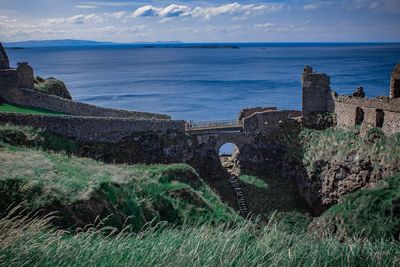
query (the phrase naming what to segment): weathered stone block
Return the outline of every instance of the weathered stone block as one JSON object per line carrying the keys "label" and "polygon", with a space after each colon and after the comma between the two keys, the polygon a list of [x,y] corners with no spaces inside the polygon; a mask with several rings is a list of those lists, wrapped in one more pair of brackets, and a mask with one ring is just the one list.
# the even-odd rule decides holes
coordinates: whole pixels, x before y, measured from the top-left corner
{"label": "weathered stone block", "polygon": [[304,116],[312,112],[327,112],[327,99],[330,92],[330,78],[326,74],[322,74],[312,73],[312,67],[306,66],[303,73],[301,78],[302,82],[302,108]]}
{"label": "weathered stone block", "polygon": [[17,71],[18,77],[18,87],[23,88],[34,89],[34,81],[33,68],[26,63],[27,62],[21,62],[23,63],[18,63]]}

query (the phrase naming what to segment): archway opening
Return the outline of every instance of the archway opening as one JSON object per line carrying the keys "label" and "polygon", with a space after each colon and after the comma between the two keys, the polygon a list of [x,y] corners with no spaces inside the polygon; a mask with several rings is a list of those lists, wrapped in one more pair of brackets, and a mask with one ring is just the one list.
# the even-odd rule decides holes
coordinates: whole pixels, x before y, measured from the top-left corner
{"label": "archway opening", "polygon": [[358,107],[356,108],[355,125],[358,126],[362,125],[362,124],[364,120],[364,112],[362,108]]}
{"label": "archway opening", "polygon": [[381,109],[376,109],[376,127],[382,128],[384,123],[384,111]]}
{"label": "archway opening", "polygon": [[235,175],[239,175],[240,173],[240,167],[239,156],[240,152],[237,146],[233,143],[224,143],[218,150],[218,154],[222,167],[230,174]]}

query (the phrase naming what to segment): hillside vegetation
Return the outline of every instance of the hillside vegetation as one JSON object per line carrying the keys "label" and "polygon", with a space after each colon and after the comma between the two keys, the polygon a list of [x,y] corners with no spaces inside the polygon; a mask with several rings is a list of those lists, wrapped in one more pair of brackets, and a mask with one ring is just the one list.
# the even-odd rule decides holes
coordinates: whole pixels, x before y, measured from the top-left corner
{"label": "hillside vegetation", "polygon": [[[377,181],[376,187],[362,190],[346,195],[309,226],[310,218],[301,213],[301,209],[273,214],[267,222],[255,220],[245,221],[221,201],[189,165],[183,164],[159,165],[135,165],[105,164],[98,161],[73,156],[77,144],[70,140],[28,127],[2,125],[0,132],[0,266],[89,266],[313,266],[398,266],[400,262],[400,244],[397,240],[400,227],[400,174]],[[318,131],[302,130],[302,150],[294,149],[292,157],[300,157],[311,164],[306,169],[313,170],[312,165],[316,157],[323,159],[347,157],[346,152],[357,148],[359,155],[367,155],[367,147],[374,148],[370,157],[374,161],[396,166],[397,150],[397,137],[386,138],[372,131],[365,140],[356,134],[330,130]],[[251,187],[265,193],[272,189],[278,190],[264,199],[276,198],[276,203],[264,203],[278,208],[280,196],[287,202],[288,196],[280,195],[279,188],[286,187],[286,183],[269,181],[250,176],[241,176],[244,187]],[[319,144],[318,139],[332,144]]]}
{"label": "hillside vegetation", "polygon": [[4,211],[14,203],[26,202],[28,210],[40,210],[44,213],[59,211],[55,223],[65,228],[72,227],[82,227],[95,221],[98,215],[101,219],[110,216],[108,223],[113,226],[119,228],[128,223],[137,230],[149,222],[156,223],[160,221],[166,221],[174,224],[187,222],[214,222],[235,220],[236,216],[226,205],[222,204],[217,196],[203,182],[191,167],[183,164],[167,165],[118,165],[106,164],[93,160],[10,145],[3,142],[0,146],[0,210]]}

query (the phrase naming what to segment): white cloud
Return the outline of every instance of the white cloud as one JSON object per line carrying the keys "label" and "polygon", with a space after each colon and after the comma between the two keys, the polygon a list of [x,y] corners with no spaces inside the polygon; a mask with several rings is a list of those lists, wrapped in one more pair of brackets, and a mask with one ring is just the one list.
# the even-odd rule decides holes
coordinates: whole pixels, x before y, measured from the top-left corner
{"label": "white cloud", "polygon": [[172,4],[164,8],[159,11],[159,16],[164,17],[176,17],[188,15],[190,14],[191,10],[188,6]]}
{"label": "white cloud", "polygon": [[259,28],[270,28],[276,26],[276,24],[274,23],[265,23],[263,24],[258,24],[254,25],[254,27]]}
{"label": "white cloud", "polygon": [[97,8],[97,6],[91,5],[75,5],[76,8],[83,9],[92,9]]}
{"label": "white cloud", "polygon": [[369,9],[370,10],[388,13],[400,13],[400,1],[398,0],[351,0],[343,2],[343,5],[345,9],[350,10]]}
{"label": "white cloud", "polygon": [[284,7],[280,4],[262,4],[258,5],[252,4],[243,5],[236,2],[233,3],[211,7],[194,7],[194,8],[184,5],[172,4],[163,8],[156,7],[149,5],[144,6],[137,9],[132,13],[133,17],[160,16],[158,17],[185,17],[190,16],[195,18],[208,19],[218,16],[223,15],[239,16],[246,17],[254,15],[258,15],[263,14],[267,12],[276,12]]}
{"label": "white cloud", "polygon": [[303,6],[303,9],[306,10],[314,10],[320,7],[319,6],[319,5],[315,3],[311,3],[313,4],[307,4]]}
{"label": "white cloud", "polygon": [[305,29],[301,27],[296,27],[295,25],[291,24],[279,24],[268,22],[267,23],[261,24],[255,24],[254,27],[257,28],[264,30],[262,31],[271,32],[297,32],[302,31]]}
{"label": "white cloud", "polygon": [[222,15],[232,15],[236,16],[245,15],[245,16],[256,15],[262,14],[266,12],[274,12],[279,10],[284,6],[276,4],[267,4],[257,5],[253,4],[243,5],[236,2],[235,3],[227,4],[215,7],[205,7],[207,8],[199,7],[195,8],[192,13],[193,17],[198,17],[206,19],[217,16]]}
{"label": "white cloud", "polygon": [[96,13],[88,14],[81,14],[69,17],[63,18],[47,18],[42,21],[41,25],[44,26],[49,26],[53,24],[75,24],[94,23],[98,23],[106,21],[110,19],[119,19],[123,18],[128,14],[124,11],[119,11],[121,12],[95,14]]}
{"label": "white cloud", "polygon": [[143,17],[154,16],[158,16],[159,13],[161,9],[160,8],[156,8],[150,5],[146,5],[146,6],[141,7],[136,10],[132,13],[132,17]]}

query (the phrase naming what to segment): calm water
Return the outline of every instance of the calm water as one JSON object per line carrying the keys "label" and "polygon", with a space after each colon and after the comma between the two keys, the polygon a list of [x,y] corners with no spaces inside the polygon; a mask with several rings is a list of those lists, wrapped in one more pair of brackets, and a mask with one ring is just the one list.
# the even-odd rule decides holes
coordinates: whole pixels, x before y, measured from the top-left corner
{"label": "calm water", "polygon": [[297,44],[247,44],[238,49],[162,48],[145,48],[134,46],[59,48],[39,48],[8,51],[12,65],[16,66],[16,62],[27,61],[35,68],[35,75],[47,77],[51,76],[64,80],[75,100],[107,107],[170,114],[173,118],[198,121],[207,120],[234,119],[241,108],[260,106],[276,106],[281,109],[301,109],[301,91],[300,76],[304,65],[312,65],[316,71],[326,73],[331,76],[331,88],[341,93],[350,93],[359,85],[363,85],[368,96],[388,95],[390,73],[396,63],[400,63],[400,44],[305,45]]}

